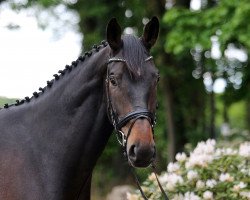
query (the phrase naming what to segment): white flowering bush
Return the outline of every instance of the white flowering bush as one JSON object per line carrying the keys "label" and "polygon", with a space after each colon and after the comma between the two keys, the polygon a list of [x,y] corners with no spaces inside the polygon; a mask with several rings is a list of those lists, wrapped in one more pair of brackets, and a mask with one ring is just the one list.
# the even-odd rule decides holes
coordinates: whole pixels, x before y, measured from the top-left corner
{"label": "white flowering bush", "polygon": [[[159,177],[161,183],[169,198],[173,200],[246,200],[250,200],[250,142],[244,142],[237,149],[229,148],[216,148],[216,141],[210,139],[205,142],[200,142],[190,155],[188,156],[184,153],[178,153],[176,156],[176,162],[168,164],[167,172],[162,173]],[[143,184],[142,188],[149,199],[153,200],[162,199],[160,190],[157,184],[154,174],[151,174]],[[133,194],[127,194],[128,200],[143,200],[138,190]]]}

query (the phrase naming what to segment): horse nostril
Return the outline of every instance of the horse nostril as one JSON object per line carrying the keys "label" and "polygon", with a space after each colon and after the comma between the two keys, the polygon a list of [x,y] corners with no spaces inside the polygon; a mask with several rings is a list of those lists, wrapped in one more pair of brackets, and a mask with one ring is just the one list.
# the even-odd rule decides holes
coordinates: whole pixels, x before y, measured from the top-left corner
{"label": "horse nostril", "polygon": [[143,161],[149,162],[153,161],[156,157],[156,149],[154,145],[150,147],[146,147],[139,144],[135,144],[131,145],[128,151],[128,156],[131,161],[136,162],[145,162]]}
{"label": "horse nostril", "polygon": [[136,145],[132,145],[129,150],[129,155],[130,159],[133,158],[131,159],[136,159],[137,148]]}

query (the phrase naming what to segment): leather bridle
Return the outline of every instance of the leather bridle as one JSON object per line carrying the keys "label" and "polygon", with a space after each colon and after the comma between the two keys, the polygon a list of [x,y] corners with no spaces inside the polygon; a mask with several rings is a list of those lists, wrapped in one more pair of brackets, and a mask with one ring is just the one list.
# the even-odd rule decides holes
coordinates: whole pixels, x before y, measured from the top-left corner
{"label": "leather bridle", "polygon": [[[145,108],[140,108],[128,113],[124,116],[120,118],[113,106],[111,96],[110,97],[109,84],[110,79],[109,76],[109,71],[108,64],[112,63],[113,62],[122,62],[126,63],[126,60],[122,58],[117,57],[113,57],[108,60],[107,64],[107,68],[106,81],[105,80],[106,85],[107,107],[109,120],[110,120],[115,130],[117,139],[118,141],[121,145],[123,150],[124,156],[125,156],[127,160],[129,160],[126,149],[127,149],[127,142],[133,127],[135,123],[138,119],[144,119],[148,120],[151,126],[153,134],[154,134],[154,127],[156,123],[156,115]],[[132,165],[128,162],[132,173],[134,175],[136,183],[142,195],[145,200],[148,200],[141,187],[138,179]],[[151,165],[154,173],[156,177],[157,182],[163,194],[165,200],[169,200],[159,181],[155,171],[155,167],[152,163]],[[133,120],[129,126],[127,135],[126,136],[122,130],[121,130],[129,121]],[[147,58],[146,57],[145,62],[146,62],[152,59],[153,57],[151,56]]]}
{"label": "leather bridle", "polygon": [[[113,106],[109,90],[109,69],[107,65],[106,85],[107,100],[108,116],[116,132],[117,139],[123,148],[123,149],[126,153],[127,140],[130,135],[130,133],[137,119],[147,119],[151,125],[152,130],[154,130],[154,126],[156,123],[156,117],[155,113],[150,112],[148,109],[143,108],[139,108],[133,111],[128,113],[124,116],[123,117],[119,117]],[[121,58],[114,57],[109,59],[107,64],[111,63],[112,62],[122,62],[126,63],[126,60]],[[131,120],[134,120],[131,124],[128,130],[127,136],[125,135],[121,129]],[[151,56],[144,60],[149,62],[153,57]]]}

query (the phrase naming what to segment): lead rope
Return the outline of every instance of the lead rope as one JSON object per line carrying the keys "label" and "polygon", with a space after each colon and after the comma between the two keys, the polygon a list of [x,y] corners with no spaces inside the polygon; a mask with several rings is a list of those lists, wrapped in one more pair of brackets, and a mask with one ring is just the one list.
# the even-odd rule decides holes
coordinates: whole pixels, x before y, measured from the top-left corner
{"label": "lead rope", "polygon": [[[133,175],[137,186],[140,191],[141,194],[144,199],[144,200],[148,200],[148,199],[144,193],[142,189],[139,181],[134,169],[130,164],[129,167],[131,171],[131,172]],[[164,198],[164,200],[169,200],[169,198],[168,198],[166,193],[163,188],[159,180],[157,175],[155,166],[153,165],[152,164],[152,169],[157,181],[158,187],[159,187]]]}
{"label": "lead rope", "polygon": [[169,200],[169,198],[168,198],[166,193],[163,188],[159,180],[156,172],[156,168],[154,164],[152,164],[152,166],[153,172],[155,176],[159,187],[163,195],[165,200]]}
{"label": "lead rope", "polygon": [[140,190],[141,194],[144,199],[144,200],[148,200],[148,199],[144,193],[140,185],[140,183],[137,177],[133,167],[130,165],[129,165],[131,172],[133,175],[138,188]]}

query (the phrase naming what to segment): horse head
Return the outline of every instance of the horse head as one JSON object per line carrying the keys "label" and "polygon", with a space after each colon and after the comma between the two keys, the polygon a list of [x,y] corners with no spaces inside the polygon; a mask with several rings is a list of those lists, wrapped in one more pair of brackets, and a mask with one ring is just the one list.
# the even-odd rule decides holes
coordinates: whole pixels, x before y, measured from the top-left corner
{"label": "horse head", "polygon": [[109,61],[108,59],[106,82],[106,89],[108,108],[108,115],[120,139],[126,155],[130,164],[135,167],[146,167],[154,161],[156,155],[156,151],[154,139],[154,134],[153,127],[155,123],[155,115],[157,102],[156,99],[157,84],[159,80],[159,72],[154,63],[153,58],[150,54],[150,49],[155,43],[157,39],[159,31],[159,23],[158,18],[154,17],[145,25],[142,37],[138,38],[131,35],[122,35],[121,27],[120,26],[115,19],[111,19],[107,26],[107,40],[110,48]]}

